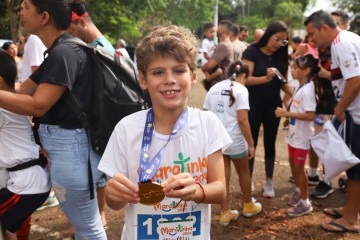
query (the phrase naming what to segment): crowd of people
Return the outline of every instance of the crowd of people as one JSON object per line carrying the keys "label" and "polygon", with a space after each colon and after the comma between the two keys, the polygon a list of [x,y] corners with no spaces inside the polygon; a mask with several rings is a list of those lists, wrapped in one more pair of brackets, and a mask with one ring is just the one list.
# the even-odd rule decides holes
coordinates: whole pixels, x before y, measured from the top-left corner
{"label": "crowd of people", "polygon": [[[205,60],[200,67],[205,76],[203,84],[207,91],[202,110],[188,106],[188,96],[197,79],[198,40],[189,29],[173,25],[157,27],[143,38],[137,46],[135,54],[140,86],[150,94],[152,107],[123,118],[114,129],[104,153],[100,155],[90,144],[87,134],[76,114],[68,110],[66,97],[70,88],[81,99],[85,113],[89,113],[91,108],[92,76],[93,61],[80,45],[64,41],[75,36],[89,44],[100,45],[113,54],[128,57],[123,39],[119,39],[114,48],[94,24],[83,0],[24,0],[21,5],[20,20],[28,37],[19,39],[24,45],[19,57],[15,43],[5,43],[0,53],[0,168],[5,169],[0,188],[0,223],[4,239],[28,239],[31,215],[34,211],[58,204],[73,226],[75,239],[107,239],[106,230],[105,201],[111,209],[117,210],[127,206],[125,222],[121,239],[169,238],[210,239],[211,204],[219,204],[221,209],[220,224],[226,226],[241,215],[237,209],[231,209],[229,203],[231,162],[235,165],[243,200],[242,216],[252,218],[263,211],[261,202],[252,197],[254,186],[252,178],[255,167],[255,155],[261,126],[264,132],[265,172],[262,196],[270,199],[276,197],[276,187],[273,183],[276,154],[275,144],[281,117],[285,118],[291,179],[295,184],[293,193],[288,202],[288,215],[296,217],[311,213],[313,209],[309,197],[324,198],[333,192],[331,183],[319,178],[319,160],[310,143],[310,138],[320,131],[322,124],[333,116],[339,123],[345,120],[345,110],[352,116],[352,152],[360,158],[360,37],[348,31],[348,17],[341,10],[330,14],[321,10],[310,15],[304,23],[307,31],[306,42],[295,36],[291,41],[293,52],[289,54],[289,29],[283,21],[273,21],[264,29],[254,29],[254,42],[246,43],[250,30],[245,26],[239,26],[228,20],[222,20],[217,27],[208,22],[203,28],[204,39],[201,45]],[[324,213],[336,219],[321,226],[325,231],[359,233],[358,216],[360,208],[360,163],[347,170],[348,182],[346,201],[343,207],[324,209]],[[88,172],[89,168],[93,177],[92,186],[96,189],[95,198],[91,198]],[[289,73],[299,82],[295,87],[286,80]],[[310,195],[308,187],[310,183],[318,186]],[[305,165],[308,154],[310,161],[307,172]],[[213,41],[216,33],[219,40],[218,44]],[[177,231],[173,231],[179,224],[183,227]]]}

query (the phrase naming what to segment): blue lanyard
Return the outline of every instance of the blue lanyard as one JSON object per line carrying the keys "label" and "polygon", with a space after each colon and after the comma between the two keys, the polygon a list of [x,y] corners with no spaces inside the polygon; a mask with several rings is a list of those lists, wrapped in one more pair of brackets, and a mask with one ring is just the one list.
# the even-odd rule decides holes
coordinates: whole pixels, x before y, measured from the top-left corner
{"label": "blue lanyard", "polygon": [[151,161],[150,158],[150,154],[151,144],[154,126],[154,113],[152,108],[148,111],[144,131],[140,159],[140,164],[139,181],[142,183],[150,181],[157,171],[160,165],[165,148],[172,138],[175,135],[183,128],[187,121],[188,109],[186,108],[181,114],[177,120],[170,134],[166,143],[165,144],[154,157]]}
{"label": "blue lanyard", "polygon": [[288,107],[287,110],[290,111],[290,108],[292,104],[294,98],[296,94],[299,90],[301,88],[305,85],[309,83],[310,81],[311,80],[307,80],[307,81],[300,85],[296,90],[292,97]]}

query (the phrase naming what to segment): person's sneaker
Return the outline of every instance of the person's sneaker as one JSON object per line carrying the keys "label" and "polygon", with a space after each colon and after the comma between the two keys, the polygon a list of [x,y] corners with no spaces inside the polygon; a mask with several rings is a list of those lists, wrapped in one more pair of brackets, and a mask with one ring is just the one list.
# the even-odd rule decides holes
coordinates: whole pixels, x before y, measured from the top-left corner
{"label": "person's sneaker", "polygon": [[47,208],[54,207],[58,205],[59,205],[59,203],[55,196],[55,193],[52,191],[51,191],[48,197],[42,205],[38,208],[37,207],[37,211],[39,211]]}
{"label": "person's sneaker", "polygon": [[268,198],[274,198],[275,196],[275,192],[274,192],[272,180],[266,180],[266,181],[263,187],[263,197]]}
{"label": "person's sneaker", "polygon": [[330,194],[334,192],[334,190],[331,185],[331,184],[329,185],[323,181],[320,181],[316,188],[315,189],[311,194],[310,196],[314,198],[325,198]]}
{"label": "person's sneaker", "polygon": [[308,206],[304,206],[304,205],[300,200],[295,206],[290,208],[287,210],[288,214],[288,215],[293,216],[303,216],[303,215],[311,213],[313,210],[311,203],[310,202]]}
{"label": "person's sneaker", "polygon": [[288,205],[293,206],[294,206],[299,203],[300,199],[301,199],[300,192],[296,191],[295,190],[288,202]]}
{"label": "person's sneaker", "polygon": [[245,202],[244,206],[243,211],[242,213],[244,217],[251,217],[261,212],[262,211],[262,207],[261,203],[251,201],[253,202],[251,202],[247,204]]}
{"label": "person's sneaker", "polygon": [[230,222],[230,221],[235,220],[237,220],[239,216],[239,212],[236,210],[230,210],[230,209],[225,212],[221,212],[220,221],[219,219],[219,224],[223,226],[228,226]]}
{"label": "person's sneaker", "polygon": [[317,175],[313,177],[308,176],[308,185],[313,186],[315,186],[319,184],[320,180],[318,175]]}
{"label": "person's sneaker", "polygon": [[295,183],[295,180],[293,176],[290,176],[288,181],[292,183]]}

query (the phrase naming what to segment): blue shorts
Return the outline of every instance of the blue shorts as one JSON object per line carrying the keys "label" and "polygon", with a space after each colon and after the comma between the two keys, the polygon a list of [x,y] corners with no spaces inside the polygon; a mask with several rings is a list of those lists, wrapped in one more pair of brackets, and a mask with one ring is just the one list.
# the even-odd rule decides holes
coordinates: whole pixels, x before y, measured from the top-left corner
{"label": "blue shorts", "polygon": [[232,159],[234,159],[234,160],[243,158],[248,152],[249,151],[245,151],[239,154],[229,155],[226,156],[228,156]]}
{"label": "blue shorts", "polygon": [[[354,155],[360,159],[360,125],[358,125],[354,123],[352,127],[352,134],[351,145],[351,149]],[[356,165],[346,171],[347,175],[348,178],[354,180],[359,180],[360,182],[360,161],[359,164]]]}

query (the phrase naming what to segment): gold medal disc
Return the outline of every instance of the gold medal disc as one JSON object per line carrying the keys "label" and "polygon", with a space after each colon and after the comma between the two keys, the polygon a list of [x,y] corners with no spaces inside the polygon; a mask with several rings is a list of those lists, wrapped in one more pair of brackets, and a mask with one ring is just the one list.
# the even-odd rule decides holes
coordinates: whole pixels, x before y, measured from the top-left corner
{"label": "gold medal disc", "polygon": [[283,123],[283,127],[287,127],[289,124],[289,120],[287,117]]}
{"label": "gold medal disc", "polygon": [[164,199],[165,195],[161,186],[161,185],[155,182],[148,181],[150,182],[140,183],[141,182],[138,183],[139,187],[140,203],[144,205],[154,205],[160,202]]}

